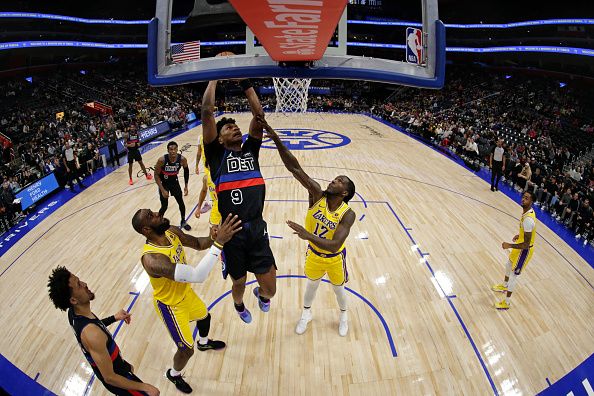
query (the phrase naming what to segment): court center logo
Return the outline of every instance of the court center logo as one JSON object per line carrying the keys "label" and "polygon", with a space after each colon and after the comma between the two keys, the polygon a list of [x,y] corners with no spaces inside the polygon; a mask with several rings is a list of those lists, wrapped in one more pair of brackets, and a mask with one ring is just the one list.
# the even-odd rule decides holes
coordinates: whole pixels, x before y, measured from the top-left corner
{"label": "court center logo", "polygon": [[[276,129],[277,134],[285,145],[291,150],[317,150],[335,148],[341,147],[349,144],[352,140],[344,135],[334,132],[304,128],[288,129],[286,128]],[[276,149],[275,144],[269,139],[265,139],[261,147],[271,149]]]}

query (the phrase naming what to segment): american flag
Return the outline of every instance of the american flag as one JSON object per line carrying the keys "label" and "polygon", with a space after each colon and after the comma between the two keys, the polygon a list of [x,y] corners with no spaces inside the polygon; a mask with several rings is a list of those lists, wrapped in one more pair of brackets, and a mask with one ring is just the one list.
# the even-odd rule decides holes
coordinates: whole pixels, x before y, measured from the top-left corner
{"label": "american flag", "polygon": [[200,60],[200,41],[193,41],[190,42],[175,44],[171,46],[171,51],[172,59],[174,63],[181,63],[193,60]]}

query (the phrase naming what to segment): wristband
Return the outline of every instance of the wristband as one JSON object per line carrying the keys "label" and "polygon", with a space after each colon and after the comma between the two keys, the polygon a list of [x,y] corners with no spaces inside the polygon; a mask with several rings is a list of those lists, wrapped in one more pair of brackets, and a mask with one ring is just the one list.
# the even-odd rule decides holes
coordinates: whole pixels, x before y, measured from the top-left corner
{"label": "wristband", "polygon": [[249,90],[248,89],[253,87],[252,83],[250,79],[244,79],[239,82],[239,84],[241,87],[243,91]]}
{"label": "wristband", "polygon": [[213,241],[213,246],[214,246],[220,250],[222,251],[223,249],[223,245],[216,241]]}

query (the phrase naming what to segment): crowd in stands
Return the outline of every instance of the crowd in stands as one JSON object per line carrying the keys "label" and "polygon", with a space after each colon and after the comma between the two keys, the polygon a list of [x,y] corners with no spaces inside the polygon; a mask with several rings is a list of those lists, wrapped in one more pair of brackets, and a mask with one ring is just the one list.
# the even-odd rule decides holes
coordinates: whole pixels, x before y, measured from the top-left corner
{"label": "crowd in stands", "polygon": [[373,107],[373,113],[463,158],[471,168],[488,167],[490,155],[498,139],[502,139],[505,150],[504,179],[519,192],[528,191],[536,193],[536,205],[549,212],[558,221],[574,232],[576,237],[586,244],[594,239],[594,224],[591,203],[594,199],[594,168],[592,162],[592,151],[594,140],[592,116],[592,98],[547,79],[491,74],[466,70],[453,70],[443,90],[433,91],[404,88],[391,100]]}
{"label": "crowd in stands", "polygon": [[[73,148],[78,168],[76,172],[83,176],[103,165],[99,153],[99,148],[121,137],[129,130],[146,128],[161,121],[168,121],[173,129],[181,127],[185,124],[185,115],[191,110],[193,101],[191,90],[183,87],[155,89],[147,85],[143,71],[115,70],[107,74],[100,73],[60,72],[49,76],[33,77],[32,83],[22,78],[0,82],[0,131],[12,141],[12,147],[0,147],[0,178],[2,189],[0,196],[0,229],[6,229],[7,224],[12,225],[19,217],[19,205],[14,203],[15,194],[19,189],[53,171],[60,185],[64,186],[68,181],[64,159],[64,152],[68,144]],[[95,101],[111,107],[111,114],[92,114],[84,110],[83,104]]]}
{"label": "crowd in stands", "polygon": [[[594,145],[593,99],[586,89],[576,90],[546,78],[513,76],[469,68],[460,69],[450,68],[443,90],[427,90],[405,87],[386,88],[375,83],[335,81],[314,81],[313,86],[331,88],[331,95],[310,95],[308,105],[310,111],[334,111],[367,112],[391,122],[441,148],[462,157],[472,169],[489,165],[489,156],[498,139],[502,139],[506,154],[504,177],[518,192],[529,190],[537,195],[537,203],[586,242],[594,240],[593,217],[590,202],[594,201],[594,170],[591,157],[583,157]],[[3,182],[1,200],[11,222],[18,208],[10,207],[14,194],[19,188],[53,170],[64,185],[63,153],[67,142],[73,146],[83,173],[101,165],[98,148],[119,137],[128,129],[146,127],[166,119],[174,128],[184,126],[186,113],[193,109],[199,118],[200,92],[189,87],[151,88],[146,82],[144,72],[125,69],[108,73],[61,73],[28,82],[20,79],[0,83],[0,131],[13,140],[14,148],[3,151],[0,178]],[[219,109],[225,111],[249,111],[249,106],[236,83],[226,82],[220,85],[224,97],[218,101]],[[82,108],[82,103],[98,101],[112,107],[114,114],[101,116],[88,114]],[[265,111],[274,111],[276,102],[274,94],[263,94],[261,100]],[[256,89],[271,85],[269,80],[253,81]],[[58,112],[65,112],[62,119],[55,118]]]}

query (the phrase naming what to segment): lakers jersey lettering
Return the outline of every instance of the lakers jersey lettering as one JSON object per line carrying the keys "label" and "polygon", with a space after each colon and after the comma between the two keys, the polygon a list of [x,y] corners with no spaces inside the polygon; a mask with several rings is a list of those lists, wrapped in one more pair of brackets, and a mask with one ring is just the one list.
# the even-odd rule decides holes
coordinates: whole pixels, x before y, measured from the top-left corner
{"label": "lakers jersey lettering", "polygon": [[[337,227],[344,215],[350,208],[344,201],[335,211],[331,211],[328,207],[327,198],[324,196],[311,207],[308,210],[305,221],[305,226],[306,230],[321,238],[332,240]],[[315,250],[321,253],[328,254],[333,253],[320,248],[314,244],[310,243]],[[338,251],[341,252],[344,248],[344,243]]]}
{"label": "lakers jersey lettering", "polygon": [[[149,275],[150,282],[154,290],[153,297],[164,304],[169,305],[175,305],[180,302],[191,289],[189,283],[182,283],[163,277],[153,277]],[[167,246],[158,246],[147,242],[144,246],[142,255],[149,254],[162,254],[168,257],[172,266],[179,264],[187,264],[184,249],[178,236],[169,230],[164,233],[171,244]]]}

